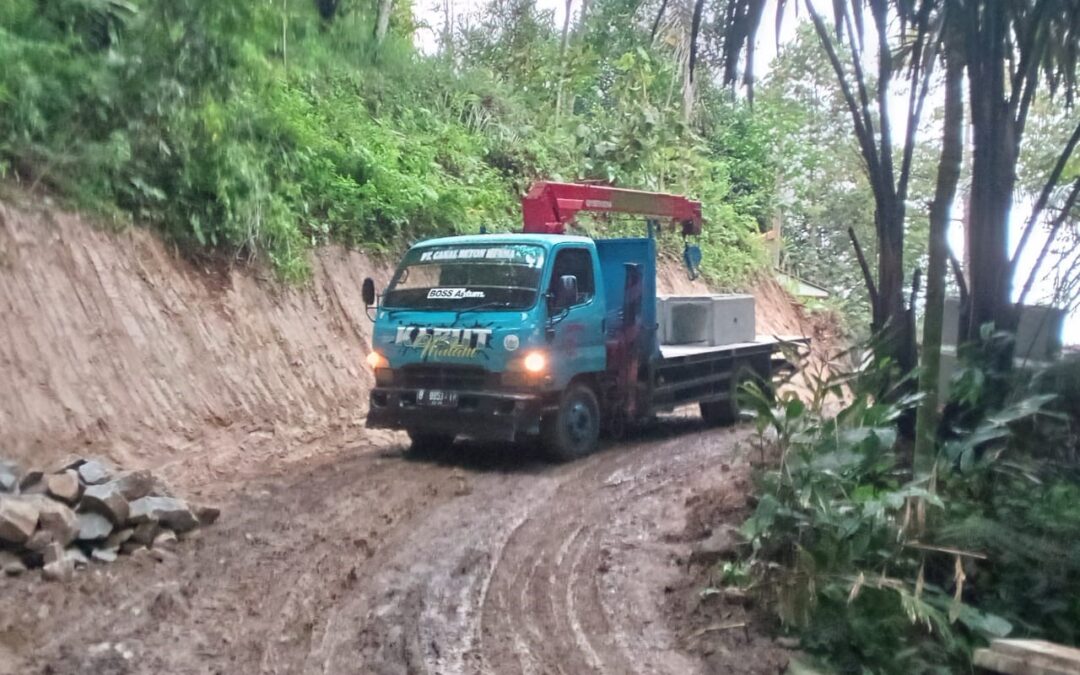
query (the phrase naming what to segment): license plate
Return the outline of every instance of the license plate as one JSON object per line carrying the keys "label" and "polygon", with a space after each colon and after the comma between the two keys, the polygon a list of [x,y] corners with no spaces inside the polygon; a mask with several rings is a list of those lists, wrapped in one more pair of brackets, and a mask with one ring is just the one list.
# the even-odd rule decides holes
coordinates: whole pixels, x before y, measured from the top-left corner
{"label": "license plate", "polygon": [[418,403],[422,405],[437,407],[453,407],[457,405],[457,392],[440,390],[420,390],[417,397]]}

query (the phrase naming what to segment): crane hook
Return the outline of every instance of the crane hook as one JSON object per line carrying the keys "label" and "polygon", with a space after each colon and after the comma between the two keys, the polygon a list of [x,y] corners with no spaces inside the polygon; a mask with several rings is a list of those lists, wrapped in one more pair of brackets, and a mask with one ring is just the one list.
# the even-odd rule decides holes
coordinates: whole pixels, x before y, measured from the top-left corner
{"label": "crane hook", "polygon": [[695,244],[691,244],[687,242],[684,245],[683,259],[688,271],[689,279],[692,281],[698,278],[700,271],[700,266],[702,259],[702,253],[699,247]]}

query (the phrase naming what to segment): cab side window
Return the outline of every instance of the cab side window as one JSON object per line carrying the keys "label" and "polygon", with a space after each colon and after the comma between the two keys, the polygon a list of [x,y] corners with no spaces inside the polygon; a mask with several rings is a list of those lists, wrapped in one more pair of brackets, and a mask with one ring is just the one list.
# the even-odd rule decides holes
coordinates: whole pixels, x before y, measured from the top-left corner
{"label": "cab side window", "polygon": [[566,248],[558,251],[554,262],[551,280],[552,291],[562,275],[572,275],[577,278],[578,296],[576,304],[584,304],[591,300],[595,292],[595,284],[592,257],[588,249],[576,248]]}

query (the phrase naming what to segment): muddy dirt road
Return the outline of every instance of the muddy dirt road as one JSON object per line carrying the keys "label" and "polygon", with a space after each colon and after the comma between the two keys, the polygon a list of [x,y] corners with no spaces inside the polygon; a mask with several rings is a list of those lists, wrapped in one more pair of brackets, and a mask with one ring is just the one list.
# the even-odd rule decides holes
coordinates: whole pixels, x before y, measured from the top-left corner
{"label": "muddy dirt road", "polygon": [[175,561],[128,560],[83,571],[67,586],[43,583],[38,578],[0,579],[0,671],[20,672],[171,673],[694,673],[708,670],[684,645],[669,595],[685,576],[687,499],[705,490],[743,500],[749,430],[704,429],[696,418],[670,418],[642,439],[609,448],[586,460],[559,466],[505,447],[461,445],[438,457],[408,458],[400,444],[348,448],[337,457],[256,480],[217,485],[206,493],[224,506],[222,520],[179,548]]}

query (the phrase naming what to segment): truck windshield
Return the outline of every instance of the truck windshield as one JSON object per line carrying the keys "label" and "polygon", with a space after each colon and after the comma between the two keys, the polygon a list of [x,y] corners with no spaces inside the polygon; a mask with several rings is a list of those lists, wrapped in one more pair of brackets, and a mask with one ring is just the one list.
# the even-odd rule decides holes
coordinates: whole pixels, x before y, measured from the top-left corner
{"label": "truck windshield", "polygon": [[456,311],[478,307],[497,309],[527,309],[536,302],[544,260],[544,250],[541,246],[525,244],[491,244],[487,245],[420,247],[409,251],[387,289],[383,301],[384,307],[410,309],[445,309]]}

